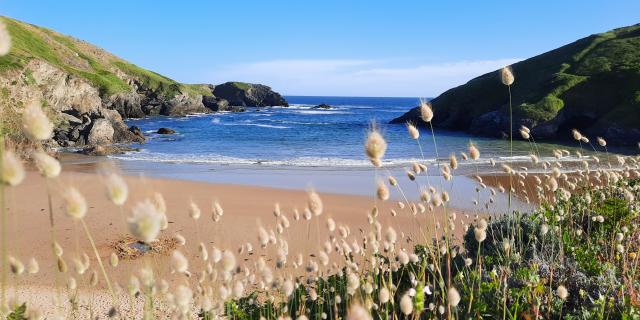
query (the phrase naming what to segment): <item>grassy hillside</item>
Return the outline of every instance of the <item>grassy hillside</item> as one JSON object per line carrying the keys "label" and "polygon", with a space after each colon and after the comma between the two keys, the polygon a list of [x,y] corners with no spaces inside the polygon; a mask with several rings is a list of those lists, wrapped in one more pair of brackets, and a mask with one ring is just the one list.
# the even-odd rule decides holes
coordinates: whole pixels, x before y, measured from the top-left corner
{"label": "grassy hillside", "polygon": [[[587,37],[559,48],[512,65],[516,80],[512,87],[515,120],[533,127],[555,119],[560,122],[558,132],[572,126],[588,131],[601,133],[611,126],[625,129],[640,128],[640,25],[634,25]],[[432,101],[435,112],[434,123],[439,126],[461,130],[471,130],[475,119],[486,113],[496,111],[506,112],[508,104],[507,90],[500,81],[499,72],[495,71],[473,79],[465,84],[447,91]],[[417,120],[417,114],[414,110],[395,121]],[[557,118],[562,113],[562,120]]]}
{"label": "grassy hillside", "polygon": [[189,93],[207,95],[211,94],[205,85],[192,85],[182,84],[166,77],[127,62],[99,48],[80,40],[58,33],[54,31],[15,20],[7,17],[2,17],[12,38],[12,46],[10,54],[0,58],[0,76],[12,70],[23,69],[31,59],[41,59],[65,71],[88,80],[96,86],[102,95],[110,95],[122,92],[128,92],[133,89],[127,82],[128,78],[134,79],[147,89],[154,91],[159,95],[170,98],[179,93]]}

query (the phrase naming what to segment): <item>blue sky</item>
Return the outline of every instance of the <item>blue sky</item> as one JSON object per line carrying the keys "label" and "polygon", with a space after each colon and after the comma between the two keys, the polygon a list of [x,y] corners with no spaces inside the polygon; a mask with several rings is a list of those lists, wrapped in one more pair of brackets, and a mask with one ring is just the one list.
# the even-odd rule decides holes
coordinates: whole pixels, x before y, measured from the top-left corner
{"label": "blue sky", "polygon": [[183,82],[198,83],[217,83],[232,80],[264,83],[285,94],[294,95],[425,96],[433,96],[483,73],[554,48],[591,34],[640,22],[640,0],[578,1],[539,0],[531,1],[350,1],[346,0],[300,1],[183,1],[118,0],[104,1],[2,0],[0,4],[1,14],[53,29],[93,43],[131,62]]}

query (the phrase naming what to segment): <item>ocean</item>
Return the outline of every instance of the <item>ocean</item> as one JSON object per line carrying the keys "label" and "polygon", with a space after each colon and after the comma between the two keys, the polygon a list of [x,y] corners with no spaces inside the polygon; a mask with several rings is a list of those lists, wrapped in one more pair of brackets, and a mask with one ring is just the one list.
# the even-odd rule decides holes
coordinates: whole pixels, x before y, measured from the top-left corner
{"label": "ocean", "polygon": [[[128,120],[128,124],[138,126],[148,137],[148,142],[139,146],[141,151],[113,157],[121,160],[132,161],[209,164],[250,166],[368,168],[370,164],[364,155],[363,146],[368,128],[374,123],[379,127],[388,143],[388,147],[384,160],[385,167],[395,167],[406,166],[415,161],[433,162],[437,158],[446,158],[451,154],[467,150],[467,145],[471,142],[475,143],[481,151],[485,163],[490,158],[500,161],[509,160],[509,141],[479,137],[473,137],[465,133],[436,130],[436,149],[430,130],[421,129],[422,155],[415,140],[409,139],[405,125],[387,124],[390,120],[402,114],[419,103],[417,98],[286,96],[291,107],[249,108],[247,112],[195,115],[181,118],[161,117]],[[515,141],[514,146],[514,160],[528,161],[533,148],[529,142]],[[551,151],[556,145],[540,144],[536,146],[543,155],[552,156]],[[173,135],[161,135],[154,133],[163,126],[178,131]],[[312,108],[321,103],[330,104],[333,108],[328,110]]]}

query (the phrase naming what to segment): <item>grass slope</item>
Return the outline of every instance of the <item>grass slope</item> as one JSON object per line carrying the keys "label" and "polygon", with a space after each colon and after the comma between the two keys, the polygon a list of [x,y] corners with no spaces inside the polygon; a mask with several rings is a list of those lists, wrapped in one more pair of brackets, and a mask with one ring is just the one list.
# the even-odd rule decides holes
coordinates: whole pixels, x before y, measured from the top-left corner
{"label": "grass slope", "polygon": [[[562,110],[566,110],[565,115],[588,114],[589,118],[598,120],[589,124],[590,128],[596,129],[614,124],[625,128],[640,127],[640,25],[634,25],[587,37],[559,48],[512,65],[516,80],[512,87],[514,110],[514,117],[534,120],[537,124],[553,119]],[[500,81],[498,70],[470,80],[465,84],[447,91],[432,101],[436,114],[436,124],[455,129],[467,130],[473,119],[485,113],[496,110],[506,110],[508,102],[506,90]]]}
{"label": "grass slope", "polygon": [[[80,40],[56,32],[45,28],[29,24],[9,18],[2,17],[12,38],[12,48],[9,54],[0,58],[0,76],[10,71],[24,69],[31,59],[40,59],[65,71],[88,80],[98,88],[101,94],[107,96],[118,93],[132,91],[132,87],[118,74],[125,74],[141,83],[143,87],[155,92],[159,95],[170,98],[180,93],[212,95],[205,85],[192,85],[179,83],[169,78],[127,62],[99,48]],[[26,74],[31,71],[25,70]]]}

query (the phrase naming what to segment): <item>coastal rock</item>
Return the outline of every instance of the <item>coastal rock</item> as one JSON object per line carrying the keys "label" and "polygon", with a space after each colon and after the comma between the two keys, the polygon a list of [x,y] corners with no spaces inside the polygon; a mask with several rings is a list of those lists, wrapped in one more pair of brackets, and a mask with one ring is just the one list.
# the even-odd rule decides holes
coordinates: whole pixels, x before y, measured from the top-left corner
{"label": "coastal rock", "polygon": [[172,116],[185,116],[190,114],[205,113],[211,113],[210,109],[205,107],[200,96],[196,96],[196,97],[184,94],[175,96],[175,97],[162,106],[160,113],[163,115]]}
{"label": "coastal rock", "polygon": [[215,97],[216,96],[203,96],[203,100],[202,101],[203,105],[211,110],[216,112],[223,111],[230,111],[229,103],[227,100]]}
{"label": "coastal rock", "polygon": [[253,107],[276,106],[288,106],[288,104],[284,98],[278,93],[273,91],[270,87],[263,85],[238,82],[227,82],[223,84],[213,86],[212,93],[216,98],[227,100],[230,105],[234,106]]}
{"label": "coastal rock", "polygon": [[87,137],[87,145],[105,145],[113,143],[114,130],[111,124],[108,120],[104,119],[98,119],[94,121],[90,131]]}
{"label": "coastal rock", "polygon": [[175,130],[168,128],[166,128],[162,127],[164,128],[159,128],[157,131],[158,134],[164,134],[166,135],[171,134],[175,134],[176,132]]}
{"label": "coastal rock", "polygon": [[318,105],[317,105],[311,108],[312,109],[332,109],[333,107],[329,105],[323,103]]}
{"label": "coastal rock", "polygon": [[105,99],[104,105],[106,108],[116,110],[122,117],[127,118],[141,118],[145,117],[148,113],[143,110],[141,103],[142,99],[141,95],[131,92],[129,93],[122,93],[113,95]]}

